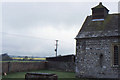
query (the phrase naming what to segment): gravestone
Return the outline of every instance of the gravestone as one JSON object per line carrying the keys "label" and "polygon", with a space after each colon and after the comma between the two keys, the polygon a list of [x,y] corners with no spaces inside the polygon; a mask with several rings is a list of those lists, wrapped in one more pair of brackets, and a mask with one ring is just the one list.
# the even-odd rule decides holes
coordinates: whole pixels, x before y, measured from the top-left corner
{"label": "gravestone", "polygon": [[25,80],[57,80],[57,75],[56,74],[44,73],[37,73],[33,72],[35,73],[31,72],[30,73],[26,73],[25,76]]}

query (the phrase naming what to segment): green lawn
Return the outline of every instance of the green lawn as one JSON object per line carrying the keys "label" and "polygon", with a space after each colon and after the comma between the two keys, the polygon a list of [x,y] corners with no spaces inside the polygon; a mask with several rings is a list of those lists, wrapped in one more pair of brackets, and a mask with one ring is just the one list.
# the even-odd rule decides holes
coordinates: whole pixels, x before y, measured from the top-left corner
{"label": "green lawn", "polygon": [[42,62],[40,61],[20,61],[15,60],[11,61],[0,61],[1,62]]}
{"label": "green lawn", "polygon": [[[73,72],[66,72],[60,71],[46,70],[41,70],[37,71],[29,71],[29,72],[33,72],[46,73],[52,73],[57,75],[58,76],[58,80],[87,80],[89,79],[85,79],[75,78],[75,73]],[[5,76],[2,76],[2,80],[24,80],[25,76],[25,75],[27,72],[16,72],[14,73],[10,73]]]}
{"label": "green lawn", "polygon": [[[75,78],[75,73],[73,72],[65,72],[59,71],[45,70],[41,70],[37,71],[31,71],[29,72],[34,72],[47,73],[52,73],[57,74],[58,78]],[[2,77],[4,78],[25,78],[25,74],[28,72],[17,72],[13,73],[10,73],[5,76]]]}

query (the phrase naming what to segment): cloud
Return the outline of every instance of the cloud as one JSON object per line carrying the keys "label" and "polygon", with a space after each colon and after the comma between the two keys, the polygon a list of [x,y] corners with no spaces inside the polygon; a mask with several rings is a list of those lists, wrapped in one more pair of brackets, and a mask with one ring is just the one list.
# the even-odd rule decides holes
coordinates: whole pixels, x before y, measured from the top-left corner
{"label": "cloud", "polygon": [[[67,26],[66,26],[67,28],[70,25],[78,24],[80,22],[80,18],[84,18],[87,14],[82,13],[85,11],[85,12],[88,11],[87,9],[83,11],[81,11],[82,6],[83,7],[86,7],[86,5],[83,5],[79,3],[80,4],[76,3],[3,3],[3,25],[8,27],[8,26],[12,29],[22,29],[20,30],[27,28],[33,27],[33,26],[35,27],[36,25],[40,25],[40,27],[41,27],[46,24],[47,25],[55,25],[57,27],[59,25],[64,24],[69,25]],[[64,27],[65,29],[65,25]]]}
{"label": "cloud", "polygon": [[[43,57],[48,56],[54,56],[55,54],[54,50],[55,48],[55,40],[49,39],[38,38],[32,37],[28,37],[16,35],[4,34],[3,39],[3,50],[4,54],[6,52],[8,52],[8,54],[15,55],[24,55],[39,56]],[[74,53],[74,44],[68,41],[68,42],[60,40],[59,43],[58,50],[58,54],[65,54]],[[70,44],[71,46],[71,47],[69,46]]]}

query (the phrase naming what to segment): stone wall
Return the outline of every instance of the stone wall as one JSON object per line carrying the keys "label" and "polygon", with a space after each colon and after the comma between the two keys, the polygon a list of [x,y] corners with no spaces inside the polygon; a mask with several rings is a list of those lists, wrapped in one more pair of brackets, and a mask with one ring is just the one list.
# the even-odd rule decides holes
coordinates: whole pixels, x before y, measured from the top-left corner
{"label": "stone wall", "polygon": [[50,61],[48,62],[3,62],[2,65],[2,70],[3,74],[5,71],[6,73],[11,72],[19,72],[24,71],[39,70],[43,69],[56,70],[67,71],[71,71],[74,72],[75,70],[75,63],[73,62],[62,62],[54,61]]}
{"label": "stone wall", "polygon": [[53,61],[49,61],[47,64],[47,69],[51,70],[55,70],[68,71],[74,72],[75,70],[75,62],[65,62]]}
{"label": "stone wall", "polygon": [[9,70],[8,71],[9,67],[8,69],[9,65],[8,67],[8,62],[2,62],[2,72],[6,72],[6,74]]}
{"label": "stone wall", "polygon": [[113,49],[112,51],[113,47],[112,44],[117,43],[119,42],[118,38],[112,37],[108,37],[110,38],[97,38],[85,39],[81,39],[77,40],[76,47],[76,53],[77,51],[76,56],[77,54],[76,61],[76,75],[77,77],[94,78],[118,78],[118,72],[119,72],[118,68],[113,66],[112,62],[113,58]]}
{"label": "stone wall", "polygon": [[45,62],[3,62],[2,65],[2,72],[7,72],[5,73],[12,72],[18,72],[25,71],[36,70],[45,69]]}

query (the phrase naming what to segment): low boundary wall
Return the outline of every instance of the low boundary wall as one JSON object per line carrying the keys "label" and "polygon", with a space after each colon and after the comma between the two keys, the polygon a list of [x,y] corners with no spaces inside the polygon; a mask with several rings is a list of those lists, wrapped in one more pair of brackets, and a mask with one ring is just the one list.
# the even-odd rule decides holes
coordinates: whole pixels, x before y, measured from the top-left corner
{"label": "low boundary wall", "polygon": [[47,64],[47,69],[52,70],[57,70],[66,71],[75,72],[75,62],[63,62],[53,61],[49,61]]}
{"label": "low boundary wall", "polygon": [[7,72],[5,73],[12,72],[18,72],[25,71],[36,70],[45,69],[45,62],[3,62],[2,65],[2,72]]}
{"label": "low boundary wall", "polygon": [[62,62],[54,61],[51,61],[47,62],[2,62],[2,73],[7,72],[5,73],[14,72],[19,72],[26,71],[37,70],[46,69],[51,70],[55,70],[66,71],[75,72],[75,63],[73,62]]}

